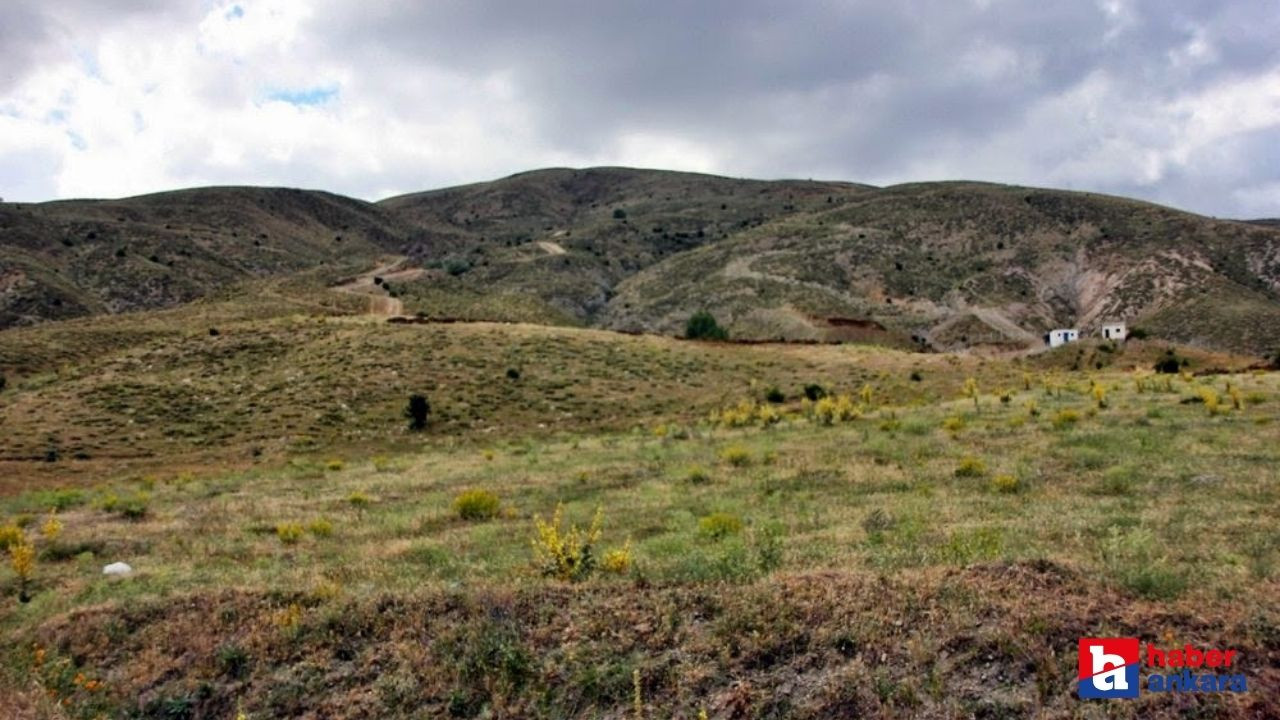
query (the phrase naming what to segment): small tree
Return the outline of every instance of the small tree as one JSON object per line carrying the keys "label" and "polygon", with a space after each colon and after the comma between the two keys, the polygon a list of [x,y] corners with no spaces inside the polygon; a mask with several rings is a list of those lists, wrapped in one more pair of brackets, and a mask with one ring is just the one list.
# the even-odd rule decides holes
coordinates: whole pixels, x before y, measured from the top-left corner
{"label": "small tree", "polygon": [[405,415],[409,420],[409,426],[412,431],[419,431],[425,429],[430,412],[430,406],[426,397],[419,394],[410,395],[405,411]]}
{"label": "small tree", "polygon": [[708,311],[699,311],[690,317],[686,325],[685,337],[689,339],[722,340],[728,340],[728,332],[719,325],[714,317]]}

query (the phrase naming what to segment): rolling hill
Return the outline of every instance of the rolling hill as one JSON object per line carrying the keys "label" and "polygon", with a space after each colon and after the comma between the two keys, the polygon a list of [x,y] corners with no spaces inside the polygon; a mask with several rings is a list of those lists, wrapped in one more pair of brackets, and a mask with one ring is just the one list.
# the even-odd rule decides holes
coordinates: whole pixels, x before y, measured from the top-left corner
{"label": "rolling hill", "polygon": [[1087,334],[1105,320],[1117,318],[1170,341],[1261,354],[1280,348],[1280,230],[1270,224],[1212,219],[1152,204],[1103,195],[967,182],[919,183],[882,188],[841,182],[747,180],[653,170],[596,168],[537,170],[490,182],[401,196],[371,203],[310,191],[239,188],[191,190],[122,200],[0,205],[0,327],[82,315],[172,306],[259,278],[329,268],[333,279],[384,254],[404,255],[424,272],[386,286],[409,311],[433,317],[591,326],[630,332],[680,333],[689,315],[704,308],[715,314],[735,338],[872,342],[917,349],[1034,347],[1053,326],[1078,326]]}

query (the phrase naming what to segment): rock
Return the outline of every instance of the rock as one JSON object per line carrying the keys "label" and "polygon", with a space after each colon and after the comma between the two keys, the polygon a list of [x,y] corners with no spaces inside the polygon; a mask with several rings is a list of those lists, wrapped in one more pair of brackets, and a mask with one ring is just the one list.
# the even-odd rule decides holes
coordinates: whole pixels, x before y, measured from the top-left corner
{"label": "rock", "polygon": [[127,575],[133,572],[133,568],[125,562],[114,562],[103,567],[103,575]]}

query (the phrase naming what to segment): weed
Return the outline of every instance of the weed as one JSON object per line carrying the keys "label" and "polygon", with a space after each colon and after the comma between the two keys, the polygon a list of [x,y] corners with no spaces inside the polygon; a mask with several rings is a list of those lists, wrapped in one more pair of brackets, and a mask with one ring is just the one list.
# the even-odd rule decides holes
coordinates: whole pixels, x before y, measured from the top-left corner
{"label": "weed", "polygon": [[357,490],[350,493],[347,497],[347,501],[351,506],[361,510],[365,509],[372,504],[372,497],[361,491]]}
{"label": "weed", "polygon": [[603,570],[616,574],[626,574],[632,566],[633,560],[630,540],[626,540],[622,548],[617,548],[607,551],[603,557],[601,565]]}
{"label": "weed", "polygon": [[835,396],[825,396],[813,404],[811,410],[811,416],[818,422],[824,425],[832,425],[838,422],[850,421],[858,418],[861,414],[856,405],[850,396],[844,394]]}
{"label": "weed", "polygon": [[335,472],[343,470],[345,467],[345,462],[340,459],[331,459],[326,462],[325,466],[326,470]]}
{"label": "weed", "polygon": [[499,513],[500,503],[498,496],[491,491],[480,489],[473,489],[465,491],[457,496],[453,503],[453,510],[458,517],[464,520],[489,520]]}
{"label": "weed", "polygon": [[708,471],[699,466],[693,466],[688,469],[685,476],[686,481],[694,485],[706,484],[712,481]]}
{"label": "weed", "polygon": [[63,523],[56,517],[55,513],[51,511],[48,515],[45,521],[41,526],[40,531],[42,536],[45,540],[52,541],[57,540],[63,529]]}
{"label": "weed", "polygon": [[332,522],[325,518],[319,518],[312,521],[308,524],[307,528],[315,537],[324,538],[330,537],[333,533],[334,529]]}
{"label": "weed", "polygon": [[945,418],[942,424],[944,430],[953,435],[957,434],[966,427],[966,423],[964,419],[958,416],[950,416]]}
{"label": "weed", "polygon": [[1059,411],[1052,416],[1051,421],[1053,427],[1060,430],[1075,426],[1081,419],[1079,412],[1069,408],[1059,410]]}
{"label": "weed", "polygon": [[714,540],[719,540],[730,535],[735,535],[742,531],[743,524],[740,518],[733,514],[722,512],[716,512],[700,518],[698,523],[699,535]]}
{"label": "weed", "polygon": [[577,581],[586,578],[595,567],[595,547],[600,537],[603,518],[602,510],[598,509],[589,528],[584,531],[574,524],[567,529],[562,528],[563,506],[558,504],[550,522],[543,521],[540,516],[535,516],[536,537],[532,541],[534,565],[543,575],[563,581]]}
{"label": "weed", "polygon": [[994,477],[991,482],[992,490],[998,493],[1007,494],[1012,494],[1020,492],[1023,488],[1023,485],[1017,476],[1009,474],[999,474]]}
{"label": "weed", "polygon": [[964,456],[954,470],[954,476],[958,478],[973,478],[985,476],[987,470],[985,462],[979,458],[972,456]]}
{"label": "weed", "polygon": [[744,467],[750,464],[752,459],[750,451],[746,447],[739,445],[732,445],[720,450],[719,457],[722,462],[735,467]]}
{"label": "weed", "polygon": [[0,525],[0,551],[7,551],[12,547],[24,542],[25,536],[21,528],[17,524],[9,523],[10,524]]}
{"label": "weed", "polygon": [[283,544],[290,545],[296,544],[304,535],[304,528],[301,523],[295,522],[282,522],[277,524],[276,529],[276,534],[278,538]]}

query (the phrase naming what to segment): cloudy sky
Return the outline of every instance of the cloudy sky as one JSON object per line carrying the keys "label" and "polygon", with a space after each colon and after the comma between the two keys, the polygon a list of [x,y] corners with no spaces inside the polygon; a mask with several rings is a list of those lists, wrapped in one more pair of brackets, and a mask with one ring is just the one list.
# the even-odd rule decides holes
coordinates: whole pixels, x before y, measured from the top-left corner
{"label": "cloudy sky", "polygon": [[1280,3],[1276,0],[712,0],[700,1],[520,0],[3,0],[0,4],[0,196],[12,200],[124,195],[204,184],[284,185],[320,188],[369,199],[551,166],[627,165],[692,170],[740,176],[842,179],[876,183],[963,178],[1101,191],[1136,196],[1219,216],[1280,216]]}

